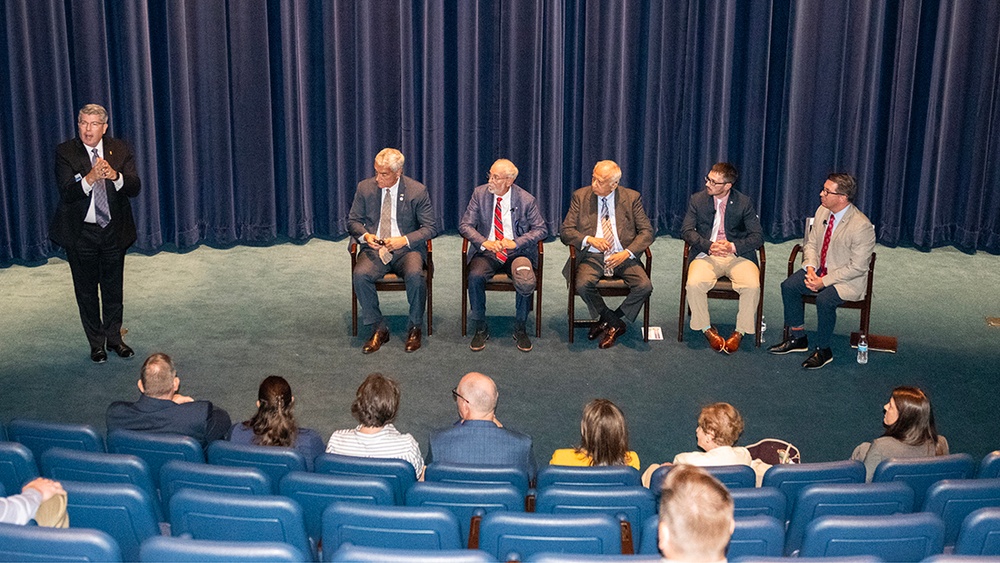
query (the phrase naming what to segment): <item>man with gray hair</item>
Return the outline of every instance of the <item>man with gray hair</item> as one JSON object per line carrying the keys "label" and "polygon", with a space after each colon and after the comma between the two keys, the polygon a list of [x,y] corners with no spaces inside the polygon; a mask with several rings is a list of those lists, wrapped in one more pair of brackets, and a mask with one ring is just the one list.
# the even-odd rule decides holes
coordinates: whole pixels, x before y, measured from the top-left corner
{"label": "man with gray hair", "polygon": [[523,470],[533,479],[537,468],[530,436],[505,428],[496,417],[495,412],[498,399],[498,392],[494,381],[486,375],[471,371],[463,377],[452,393],[460,418],[454,425],[431,432],[427,460],[428,466],[432,461],[478,465],[496,465],[513,466]]}
{"label": "man with gray hair", "polygon": [[404,279],[409,307],[408,334],[404,349],[409,353],[421,348],[421,333],[427,297],[426,278],[424,271],[426,259],[426,242],[437,234],[436,218],[426,187],[422,184],[403,174],[404,155],[394,148],[385,148],[376,155],[374,163],[375,176],[361,181],[358,185],[348,218],[348,232],[362,245],[352,277],[355,291],[362,308],[362,323],[371,327],[371,335],[362,348],[364,354],[374,353],[389,339],[389,332],[380,309],[375,282],[391,271]]}
{"label": "man with gray hair", "polygon": [[715,478],[700,467],[682,464],[674,467],[664,480],[659,513],[658,543],[661,553],[667,561],[702,562],[726,562],[726,550],[735,527],[734,514],[734,502],[728,490]]}
{"label": "man with gray hair", "polygon": [[469,348],[474,351],[483,350],[489,337],[489,329],[486,320],[486,282],[499,272],[509,275],[515,287],[515,317],[513,337],[519,350],[528,352],[533,348],[526,331],[526,323],[531,304],[531,297],[536,287],[535,269],[538,263],[537,242],[547,237],[547,230],[534,196],[514,183],[518,173],[517,167],[509,159],[497,159],[490,169],[487,183],[475,189],[459,226],[459,231],[473,246],[464,258],[469,262],[468,291],[471,310],[469,316],[476,328]]}

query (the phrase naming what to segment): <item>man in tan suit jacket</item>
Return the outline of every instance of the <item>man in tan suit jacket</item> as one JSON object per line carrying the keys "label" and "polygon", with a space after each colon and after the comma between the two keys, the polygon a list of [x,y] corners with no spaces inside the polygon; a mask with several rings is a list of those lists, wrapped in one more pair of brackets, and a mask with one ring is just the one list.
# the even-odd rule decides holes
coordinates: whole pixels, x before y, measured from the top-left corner
{"label": "man in tan suit jacket", "polygon": [[790,328],[790,338],[768,349],[773,355],[809,351],[809,343],[804,330],[804,308],[800,297],[805,294],[816,293],[818,326],[814,351],[802,365],[809,369],[819,369],[833,360],[830,342],[836,321],[836,308],[845,301],[861,299],[865,293],[869,259],[875,244],[874,227],[868,218],[853,204],[857,191],[856,180],[848,174],[834,173],[828,177],[820,194],[821,204],[814,217],[813,228],[807,233],[802,268],[781,283],[784,311],[784,325]]}

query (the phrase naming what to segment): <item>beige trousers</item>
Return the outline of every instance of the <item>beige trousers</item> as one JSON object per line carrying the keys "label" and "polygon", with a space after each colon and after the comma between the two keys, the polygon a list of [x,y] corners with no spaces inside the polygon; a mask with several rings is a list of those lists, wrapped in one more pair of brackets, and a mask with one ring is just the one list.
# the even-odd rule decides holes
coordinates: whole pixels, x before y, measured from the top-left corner
{"label": "beige trousers", "polygon": [[724,257],[708,256],[692,260],[689,265],[687,285],[687,304],[691,311],[690,328],[696,331],[703,331],[711,326],[707,294],[715,285],[719,277],[726,276],[732,281],[733,289],[740,294],[736,324],[736,330],[745,334],[753,334],[755,330],[755,315],[759,300],[759,269],[753,261],[733,255]]}

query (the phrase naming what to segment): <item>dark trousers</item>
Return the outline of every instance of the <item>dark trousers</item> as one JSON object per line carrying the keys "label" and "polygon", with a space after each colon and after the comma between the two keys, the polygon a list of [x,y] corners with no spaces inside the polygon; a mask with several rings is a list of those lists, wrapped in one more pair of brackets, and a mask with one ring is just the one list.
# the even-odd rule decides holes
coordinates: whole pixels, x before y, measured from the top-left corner
{"label": "dark trousers", "polygon": [[376,249],[365,246],[359,254],[353,276],[355,292],[362,309],[362,323],[376,328],[384,323],[383,316],[379,306],[378,294],[375,288],[375,282],[390,271],[403,278],[405,282],[407,299],[409,304],[408,329],[422,327],[426,305],[426,280],[423,256],[420,252],[403,249],[395,251],[389,264],[383,264]]}
{"label": "dark trousers", "polygon": [[814,345],[820,348],[829,348],[836,322],[836,311],[838,306],[844,302],[840,297],[836,289],[832,286],[825,287],[822,291],[815,293],[805,285],[805,269],[800,269],[781,283],[781,288],[784,311],[784,325],[790,327],[799,327],[804,325],[804,305],[801,299],[802,295],[816,295],[817,323],[817,333]]}
{"label": "dark trousers", "polygon": [[118,247],[116,234],[112,224],[103,229],[95,224],[85,223],[75,248],[67,250],[67,258],[71,270],[76,298],[83,327],[91,348],[103,348],[105,344],[118,346],[122,343],[121,333],[123,314],[123,279],[125,251]]}
{"label": "dark trousers", "polygon": [[469,269],[468,289],[470,308],[469,318],[476,322],[486,320],[486,282],[499,271],[510,276],[514,283],[516,292],[515,303],[515,322],[520,328],[525,325],[531,306],[531,298],[536,286],[536,281],[533,268],[529,259],[523,256],[511,256],[504,264],[490,255],[478,254],[470,260]]}
{"label": "dark trousers", "polygon": [[[587,305],[592,315],[604,318],[611,312],[597,289],[598,282],[603,278],[604,270],[604,257],[603,253],[585,252],[585,255],[577,267],[576,280],[576,292]],[[637,259],[629,258],[614,270],[614,277],[624,280],[630,290],[619,308],[623,315],[623,319],[630,322],[634,321],[645,300],[651,293],[653,289],[651,282],[646,274],[645,270]]]}

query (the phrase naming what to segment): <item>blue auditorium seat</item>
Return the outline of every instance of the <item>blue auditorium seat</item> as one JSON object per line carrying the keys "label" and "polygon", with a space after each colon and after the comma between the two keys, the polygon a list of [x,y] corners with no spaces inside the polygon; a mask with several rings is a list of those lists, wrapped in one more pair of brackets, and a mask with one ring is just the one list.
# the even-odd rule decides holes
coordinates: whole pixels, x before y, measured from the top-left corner
{"label": "blue auditorium seat", "polygon": [[291,472],[283,478],[279,486],[280,494],[295,500],[302,506],[307,533],[315,541],[319,541],[322,533],[322,519],[325,509],[335,501],[390,506],[394,504],[393,489],[387,481],[378,477],[370,477],[309,473],[310,472]]}
{"label": "blue auditorium seat", "polygon": [[232,494],[257,495],[270,495],[274,491],[270,478],[259,469],[254,467],[219,466],[174,460],[167,462],[161,467],[160,476],[161,487],[160,492],[163,505],[163,513],[169,521],[169,504],[172,496],[184,488]]}
{"label": "blue auditorium seat", "polygon": [[874,516],[824,516],[812,521],[807,528],[799,554],[802,558],[819,557],[873,556],[888,561],[919,561],[929,556],[942,553],[945,528],[940,518],[930,513],[911,513]]}
{"label": "blue auditorium seat", "polygon": [[[92,483],[126,483],[142,489],[154,502],[153,506],[157,521],[164,521],[159,500],[159,495],[154,484],[148,468],[142,459],[131,455],[81,451],[62,448],[51,448],[41,455],[40,464],[43,476],[59,481],[76,481]],[[122,545],[124,557],[129,557]]]}
{"label": "blue auditorium seat", "polygon": [[411,563],[415,562],[426,563],[497,563],[497,560],[481,550],[471,549],[436,550],[403,549],[381,548],[345,544],[323,560],[338,563]]}
{"label": "blue auditorium seat", "polygon": [[[656,513],[656,499],[651,491],[641,486],[597,486],[587,487],[554,485],[538,490],[535,508],[535,513],[589,513],[600,512],[617,518],[622,517],[629,524],[628,528],[634,538],[632,546],[625,546],[626,551],[641,543],[643,534],[642,525],[648,517]],[[622,540],[628,542],[627,534]]]}
{"label": "blue auditorium seat", "polygon": [[141,545],[138,561],[145,563],[294,563],[312,562],[312,558],[308,557],[289,544],[278,542],[230,541],[197,540],[185,538],[157,536],[149,539]]}
{"label": "blue auditorium seat", "polygon": [[752,516],[748,517],[735,519],[735,528],[727,552],[727,559],[732,560],[737,560],[748,557],[765,557],[780,556],[783,552],[785,541],[785,526],[783,522],[769,516]]}
{"label": "blue auditorium seat", "polygon": [[99,483],[63,481],[62,484],[67,493],[67,509],[70,525],[76,528],[93,528],[108,534],[115,540],[125,561],[136,561],[139,556],[139,548],[143,541],[160,534],[159,520],[156,511],[159,503],[144,490],[129,484],[108,482]]}
{"label": "blue auditorium seat", "polygon": [[976,510],[969,514],[964,520],[955,544],[954,555],[968,555],[1000,557],[1000,507],[990,507]]}
{"label": "blue auditorium seat", "polygon": [[98,530],[81,528],[69,528],[65,529],[7,524],[0,524],[0,562],[103,562],[116,563],[122,561],[121,553],[114,539],[107,534]]}
{"label": "blue auditorium seat", "polygon": [[658,563],[664,560],[658,555],[613,555],[569,554],[561,553],[542,552],[534,554],[526,559],[526,563],[577,563],[600,562],[639,563]]}
{"label": "blue auditorium seat", "polygon": [[494,484],[499,485],[508,484],[516,488],[524,496],[528,493],[529,479],[527,472],[516,467],[507,466],[476,465],[434,462],[426,467],[424,480],[430,482],[440,482],[464,484]]}
{"label": "blue auditorium seat", "polygon": [[494,512],[484,516],[481,526],[479,548],[504,562],[514,559],[523,560],[538,553],[562,553],[608,555],[622,554],[621,536],[619,520],[609,515],[597,513],[591,514],[549,514]]}
{"label": "blue auditorium seat", "polygon": [[865,467],[860,461],[848,460],[832,462],[775,465],[768,469],[763,478],[762,486],[779,488],[786,496],[786,514],[791,515],[794,508],[794,502],[800,489],[808,485],[816,483],[865,483]]}
{"label": "blue auditorium seat", "polygon": [[108,433],[107,440],[107,445],[109,453],[127,454],[134,455],[144,460],[149,468],[155,486],[159,488],[160,469],[167,462],[173,460],[186,461],[196,463],[205,463],[204,451],[200,443],[192,437],[178,434],[165,434],[133,431],[129,430],[113,430]]}
{"label": "blue auditorium seat", "polygon": [[42,453],[52,447],[60,447],[70,449],[95,452],[105,452],[104,441],[93,426],[82,424],[59,423],[21,419],[12,419],[8,426],[8,436],[11,441],[19,442],[30,449],[36,459],[40,459]]}
{"label": "blue auditorium seat", "polygon": [[319,473],[342,475],[375,476],[385,479],[393,486],[395,504],[400,505],[404,504],[406,491],[416,480],[414,468],[410,463],[402,459],[386,458],[367,458],[326,453],[316,457],[314,472]]}
{"label": "blue auditorium seat", "polygon": [[501,510],[505,511],[520,512],[524,511],[524,493],[509,484],[474,484],[447,482],[416,482],[406,493],[406,506],[438,507],[446,509],[455,515],[459,522],[462,536],[470,547],[478,544],[479,519],[487,513]]}
{"label": "blue auditorium seat", "polygon": [[981,461],[977,473],[977,478],[996,478],[1000,477],[1000,449],[987,454]]}
{"label": "blue auditorium seat", "polygon": [[995,479],[969,479],[941,480],[929,487],[923,506],[922,511],[936,514],[942,518],[946,526],[945,547],[954,545],[964,520],[971,513],[979,508],[992,507],[1000,507],[1000,478]]}
{"label": "blue auditorium seat", "polygon": [[[744,488],[754,488],[756,484],[756,474],[750,466],[742,465],[725,465],[723,466],[706,466],[702,468],[715,477],[729,489]],[[662,465],[651,474],[649,489],[658,497],[661,493],[663,482],[674,465]]]}
{"label": "blue auditorium seat", "polygon": [[464,547],[457,518],[447,510],[435,507],[381,506],[337,502],[327,507],[323,515],[323,527],[322,538],[324,560],[343,544],[348,543],[359,546],[378,547],[401,549],[460,549]]}
{"label": "blue auditorium seat", "polygon": [[908,458],[886,459],[877,465],[871,482],[901,481],[908,484],[914,491],[914,507],[922,507],[927,489],[935,482],[945,479],[967,479],[972,477],[975,470],[974,460],[969,454],[962,453],[943,456],[920,458]]}
{"label": "blue auditorium seat", "polygon": [[31,480],[39,476],[37,465],[33,453],[25,446],[16,442],[0,442],[0,482],[9,494],[15,494],[21,490],[22,486]]}
{"label": "blue auditorium seat", "polygon": [[536,488],[540,490],[553,485],[578,486],[605,486],[610,485],[641,486],[641,480],[639,472],[634,468],[627,466],[613,466],[583,467],[548,465],[540,469],[537,476]]}
{"label": "blue auditorium seat", "polygon": [[788,504],[785,493],[774,487],[733,489],[729,491],[734,501],[734,514],[737,518],[763,515],[773,517],[783,522],[787,521],[788,514],[787,509]]}
{"label": "blue auditorium seat", "polygon": [[207,458],[209,464],[242,467],[254,467],[259,469],[269,476],[272,486],[273,493],[277,494],[280,481],[284,476],[293,471],[306,471],[307,467],[304,456],[293,448],[236,444],[227,441],[217,440],[208,445]]}

